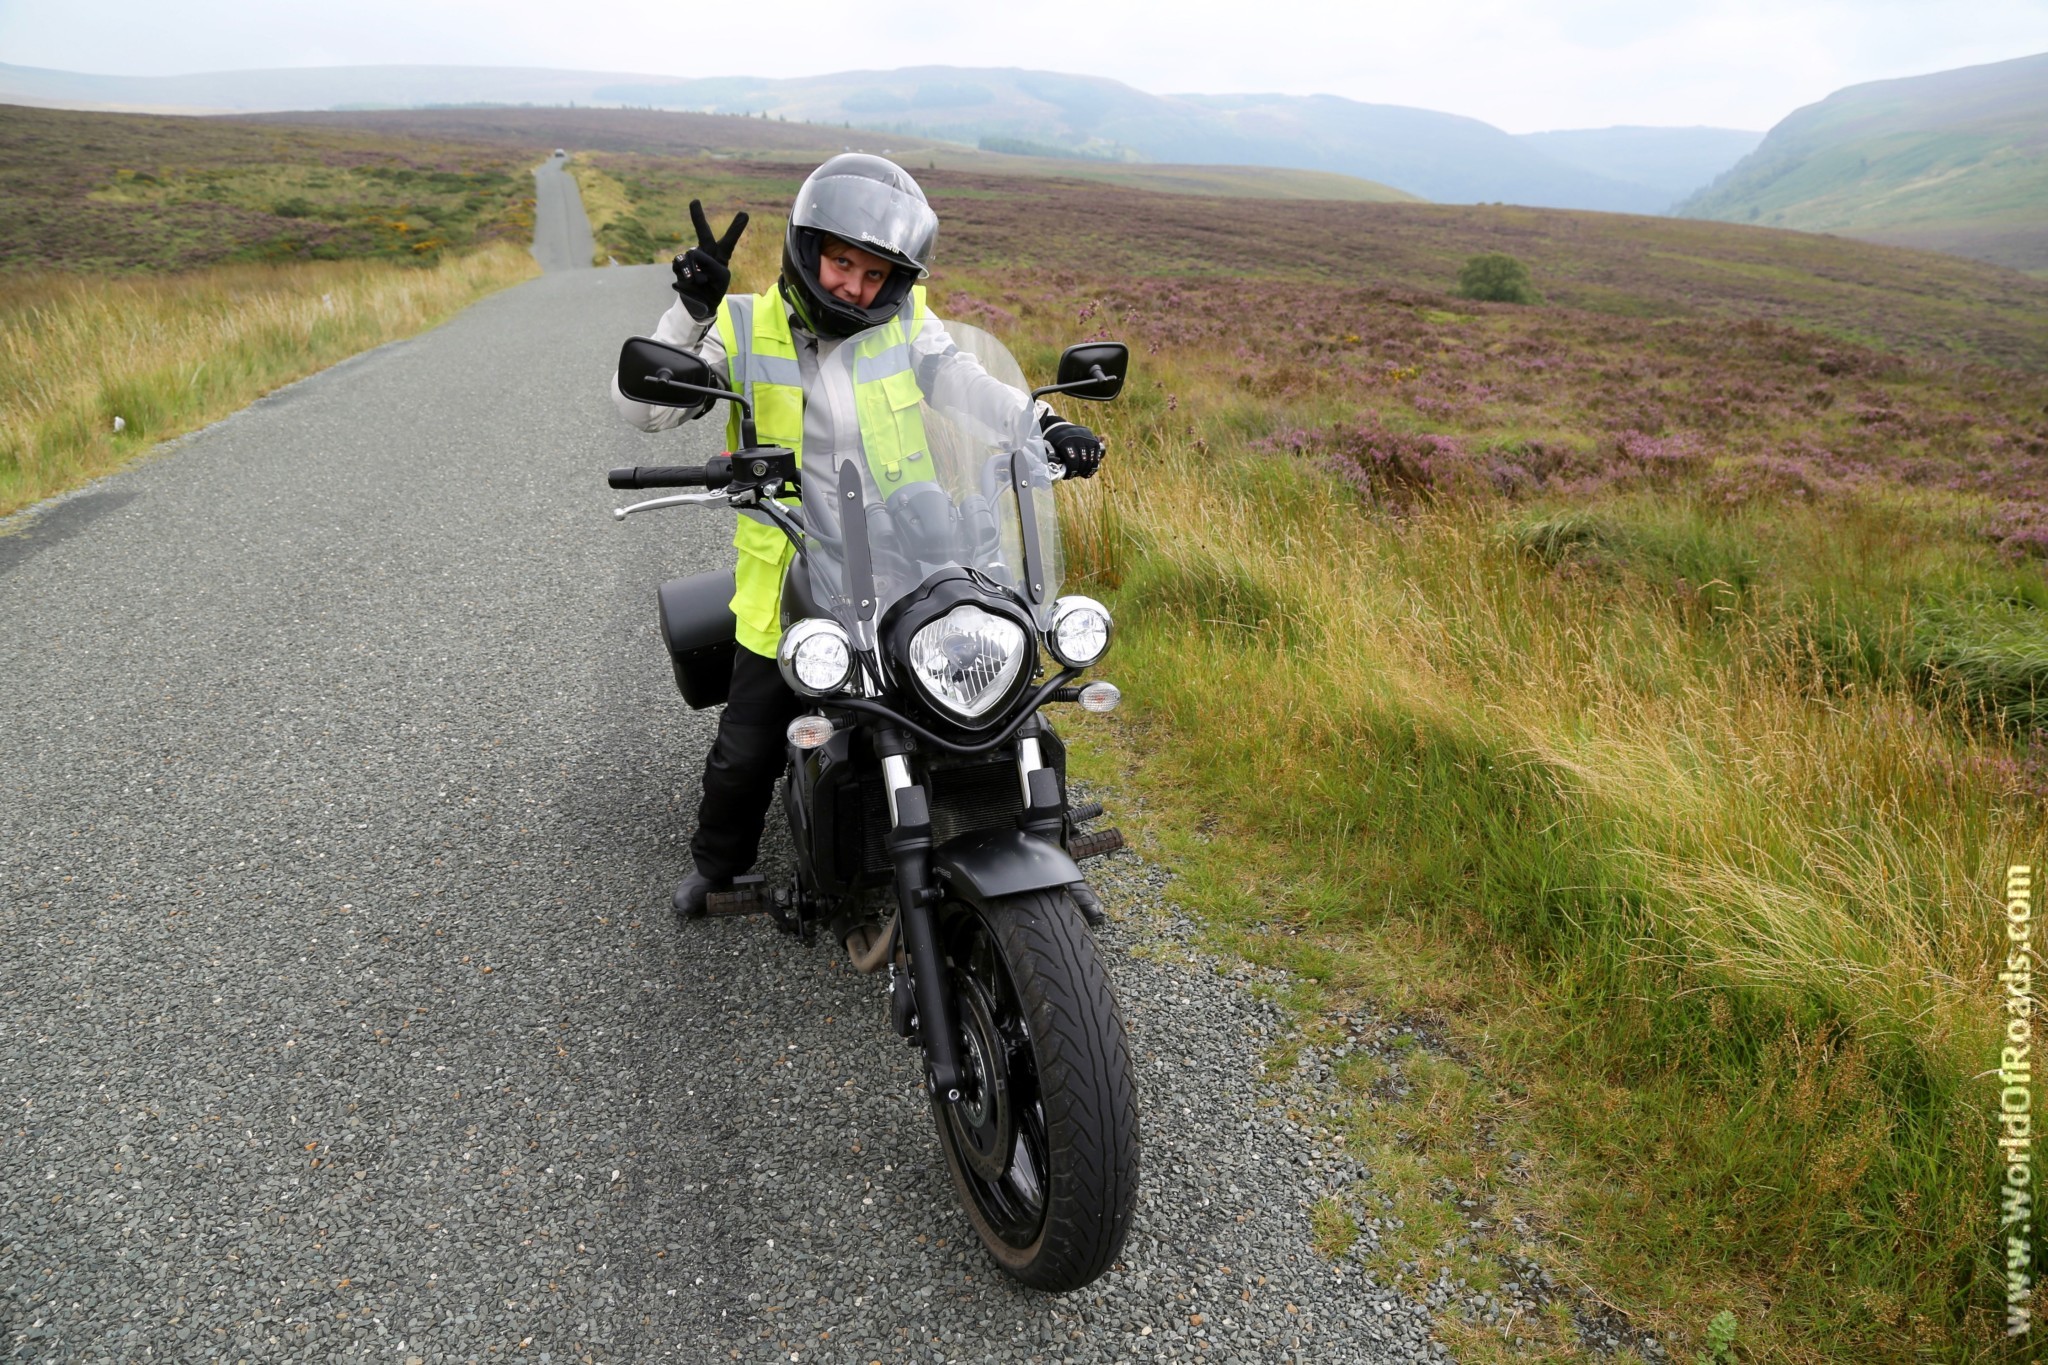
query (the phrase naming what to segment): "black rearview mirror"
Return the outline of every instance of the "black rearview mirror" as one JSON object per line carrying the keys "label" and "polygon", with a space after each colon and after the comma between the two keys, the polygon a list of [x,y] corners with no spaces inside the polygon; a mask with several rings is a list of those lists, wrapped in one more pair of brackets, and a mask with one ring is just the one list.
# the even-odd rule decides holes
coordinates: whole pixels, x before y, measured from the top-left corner
{"label": "black rearview mirror", "polygon": [[1056,392],[1091,401],[1110,401],[1119,395],[1128,372],[1130,349],[1123,343],[1106,341],[1080,344],[1067,348],[1060,358],[1054,384],[1034,391],[1033,398]]}
{"label": "black rearview mirror", "polygon": [[621,392],[636,401],[669,407],[693,407],[710,398],[745,402],[718,384],[710,367],[696,355],[645,337],[633,337],[625,342],[618,358],[617,377]]}

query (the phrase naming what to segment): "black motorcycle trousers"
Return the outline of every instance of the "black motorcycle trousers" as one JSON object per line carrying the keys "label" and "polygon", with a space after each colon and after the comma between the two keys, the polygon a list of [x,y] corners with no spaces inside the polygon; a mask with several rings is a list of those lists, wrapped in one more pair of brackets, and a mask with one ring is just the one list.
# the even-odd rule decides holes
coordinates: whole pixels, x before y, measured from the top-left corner
{"label": "black motorcycle trousers", "polygon": [[735,651],[730,691],[704,771],[703,794],[691,848],[697,872],[717,882],[749,871],[756,863],[767,812],[785,764],[786,728],[805,706],[783,680],[776,662],[742,647]]}

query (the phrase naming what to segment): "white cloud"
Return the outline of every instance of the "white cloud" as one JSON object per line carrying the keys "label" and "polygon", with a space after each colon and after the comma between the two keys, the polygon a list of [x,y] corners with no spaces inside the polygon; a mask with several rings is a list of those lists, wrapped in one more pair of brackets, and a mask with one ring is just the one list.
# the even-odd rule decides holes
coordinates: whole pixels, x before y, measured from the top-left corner
{"label": "white cloud", "polygon": [[1469,114],[1515,131],[1628,123],[1761,127],[1845,84],[2048,51],[2048,0],[1975,0],[1966,9],[1908,0],[1520,0],[1352,0],[1344,5],[1320,0],[1126,0],[1027,0],[1002,7],[910,0],[886,6],[791,0],[764,7],[625,0],[582,9],[534,0],[357,0],[345,9],[261,0],[99,0],[88,7],[0,0],[0,61],[117,74],[165,74],[257,67],[385,63],[548,66],[672,75],[794,75],[918,64],[1023,66],[1109,76],[1151,91],[1327,93]]}

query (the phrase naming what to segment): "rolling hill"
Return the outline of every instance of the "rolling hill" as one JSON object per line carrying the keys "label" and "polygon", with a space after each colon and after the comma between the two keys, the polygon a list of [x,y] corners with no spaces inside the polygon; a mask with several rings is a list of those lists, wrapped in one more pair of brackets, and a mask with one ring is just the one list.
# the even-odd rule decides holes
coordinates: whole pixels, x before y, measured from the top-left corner
{"label": "rolling hill", "polygon": [[1757,149],[1678,210],[1688,216],[1835,233],[1971,256],[2033,272],[2048,272],[2048,53],[2011,61],[1849,87],[1790,115],[1771,130]]}
{"label": "rolling hill", "polygon": [[431,104],[518,103],[551,104],[594,103],[591,90],[599,84],[642,78],[553,69],[449,66],[369,66],[227,71],[158,77],[100,75],[0,63],[0,103],[111,112],[222,113],[349,107],[408,107]]}
{"label": "rolling hill", "polygon": [[1336,173],[1265,166],[1173,165],[998,153],[948,141],[796,121],[638,108],[495,107],[312,111],[238,115],[223,121],[347,129],[398,136],[509,143],[542,150],[555,144],[581,151],[631,153],[662,157],[744,157],[806,165],[844,148],[886,153],[909,166],[1086,181],[1161,192],[1242,198],[1317,199],[1357,202],[1414,202],[1416,197],[1376,182]]}
{"label": "rolling hill", "polygon": [[1657,214],[1735,159],[1743,135],[1696,129],[1593,130],[1517,137],[1478,120],[1435,111],[1326,96],[1151,94],[1112,80],[1014,68],[924,67],[777,80],[747,77],[683,78],[615,73],[483,67],[341,67],[145,78],[110,77],[0,65],[0,101],[32,105],[162,112],[259,112],[478,105],[621,106],[756,115],[1004,151],[1033,153],[1092,167],[1121,163],[1230,164],[1344,175],[1391,186],[1410,196],[1449,202],[1493,202]]}
{"label": "rolling hill", "polygon": [[1658,213],[1676,196],[1651,186],[1616,179],[1558,160],[1483,121],[1434,111],[1324,96],[1242,95],[1154,95],[1110,79],[1010,68],[933,67],[784,79],[725,77],[696,80],[641,79],[596,87],[597,101],[732,113],[759,111],[810,122],[848,125],[974,144],[1001,138],[1092,160],[1261,165],[1340,173],[1391,185],[1416,196],[1444,202],[1504,201],[1544,206]]}

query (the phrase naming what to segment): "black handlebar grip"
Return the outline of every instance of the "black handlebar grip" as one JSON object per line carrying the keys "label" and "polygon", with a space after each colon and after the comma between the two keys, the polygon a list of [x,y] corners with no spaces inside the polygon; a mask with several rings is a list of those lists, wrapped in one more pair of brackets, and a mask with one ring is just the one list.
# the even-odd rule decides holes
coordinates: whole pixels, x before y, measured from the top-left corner
{"label": "black handlebar grip", "polygon": [[701,487],[709,485],[709,473],[704,466],[658,466],[654,467],[625,467],[612,469],[608,475],[608,485],[613,489],[631,490],[678,487]]}
{"label": "black handlebar grip", "polygon": [[709,484],[709,474],[705,466],[663,466],[659,467],[642,467],[639,471],[641,488],[686,487],[703,487]]}

